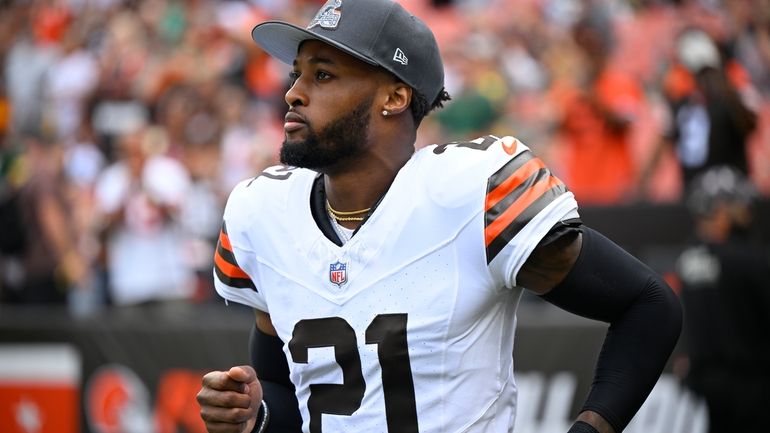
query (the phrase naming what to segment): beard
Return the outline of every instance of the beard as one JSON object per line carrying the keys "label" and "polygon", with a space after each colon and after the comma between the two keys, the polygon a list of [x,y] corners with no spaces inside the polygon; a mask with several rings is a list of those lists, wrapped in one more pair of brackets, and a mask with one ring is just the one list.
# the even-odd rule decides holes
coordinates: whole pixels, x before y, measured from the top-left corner
{"label": "beard", "polygon": [[363,154],[369,130],[370,117],[370,111],[373,101],[373,97],[364,101],[353,109],[350,113],[335,120],[324,129],[319,132],[315,131],[309,123],[307,124],[308,134],[305,139],[297,140],[285,139],[280,150],[280,161],[284,164],[318,171]]}

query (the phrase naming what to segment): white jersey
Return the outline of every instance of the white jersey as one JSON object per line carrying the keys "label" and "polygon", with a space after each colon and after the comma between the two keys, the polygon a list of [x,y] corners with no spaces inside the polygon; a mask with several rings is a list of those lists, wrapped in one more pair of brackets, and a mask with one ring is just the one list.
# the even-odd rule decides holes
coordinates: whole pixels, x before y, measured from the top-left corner
{"label": "white jersey", "polygon": [[309,170],[278,166],[236,186],[225,209],[223,229],[216,255],[216,289],[222,297],[268,312],[284,347],[301,412],[304,432],[487,432],[512,432],[517,398],[512,359],[516,310],[521,292],[515,276],[535,246],[557,222],[578,216],[575,198],[524,145],[509,136],[502,139],[489,136],[471,142],[429,146],[417,152],[400,171],[382,201],[352,239],[340,247],[328,239],[315,223],[310,208],[311,188],[318,174]]}

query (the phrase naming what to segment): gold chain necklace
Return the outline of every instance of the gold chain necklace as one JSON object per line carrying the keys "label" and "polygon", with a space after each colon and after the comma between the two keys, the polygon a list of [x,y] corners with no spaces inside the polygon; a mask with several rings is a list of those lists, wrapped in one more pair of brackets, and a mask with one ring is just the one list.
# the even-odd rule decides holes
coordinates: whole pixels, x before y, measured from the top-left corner
{"label": "gold chain necklace", "polygon": [[363,221],[365,218],[365,216],[351,216],[354,215],[359,215],[368,212],[371,208],[364,209],[355,211],[338,211],[332,208],[328,200],[326,200],[326,205],[327,209],[332,217],[333,218],[338,221]]}

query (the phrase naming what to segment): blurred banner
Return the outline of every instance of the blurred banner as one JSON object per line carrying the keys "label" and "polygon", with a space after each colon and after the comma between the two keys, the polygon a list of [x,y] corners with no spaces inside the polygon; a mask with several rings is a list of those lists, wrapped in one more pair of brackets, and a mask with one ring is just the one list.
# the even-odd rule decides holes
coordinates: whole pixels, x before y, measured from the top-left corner
{"label": "blurred banner", "polygon": [[76,433],[80,430],[79,393],[81,386],[81,372],[80,353],[74,346],[67,344],[1,344],[0,349],[0,424],[6,433]]}
{"label": "blurred banner", "polygon": [[[157,306],[110,311],[95,317],[75,319],[60,309],[25,309],[0,307],[0,431],[13,433],[205,433],[195,396],[204,372],[248,362],[247,342],[254,315],[240,306],[209,305]],[[594,362],[606,329],[606,325],[567,314],[536,300],[525,300],[520,310],[515,356],[520,392],[516,433],[561,433],[566,432],[589,389]],[[681,388],[677,380],[667,373],[661,380],[643,408],[626,431],[642,433],[705,433],[705,413],[702,406]]]}

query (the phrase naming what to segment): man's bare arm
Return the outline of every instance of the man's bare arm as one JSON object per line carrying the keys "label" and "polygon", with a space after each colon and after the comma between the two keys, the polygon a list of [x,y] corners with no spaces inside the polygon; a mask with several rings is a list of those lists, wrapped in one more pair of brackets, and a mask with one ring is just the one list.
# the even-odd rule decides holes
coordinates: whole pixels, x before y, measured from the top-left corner
{"label": "man's bare arm", "polygon": [[518,273],[517,284],[539,295],[545,295],[557,285],[562,282],[574,265],[580,253],[582,244],[582,234],[578,232],[570,232],[547,244],[536,247]]}
{"label": "man's bare arm", "polygon": [[262,332],[271,336],[277,336],[277,333],[273,325],[269,314],[260,310],[255,309],[256,323],[257,328]]}

